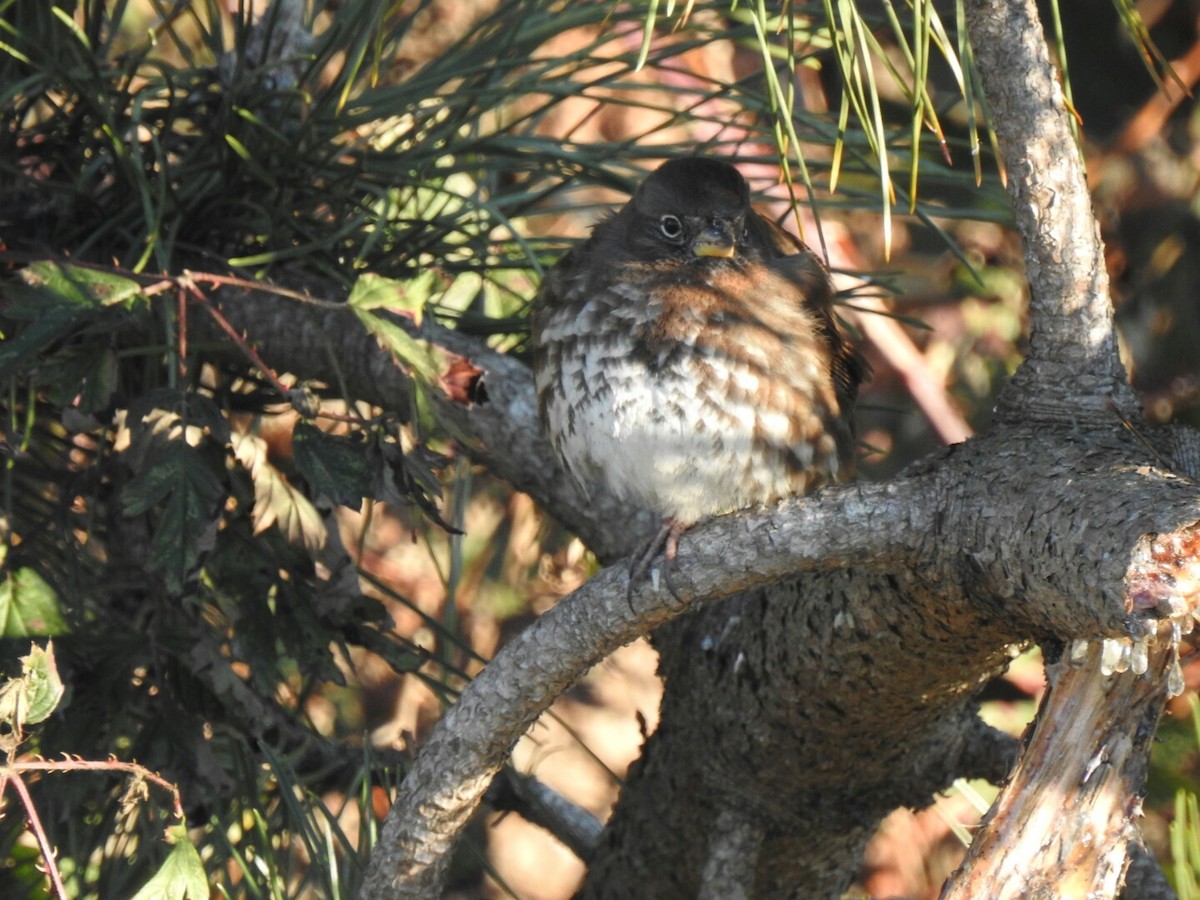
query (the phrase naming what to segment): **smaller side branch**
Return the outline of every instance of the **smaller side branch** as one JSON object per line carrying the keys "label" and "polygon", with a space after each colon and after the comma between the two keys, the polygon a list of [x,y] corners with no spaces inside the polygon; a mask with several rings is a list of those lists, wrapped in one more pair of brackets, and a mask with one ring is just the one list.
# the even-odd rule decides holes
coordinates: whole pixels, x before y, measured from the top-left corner
{"label": "smaller side branch", "polygon": [[1138,408],[1118,356],[1103,249],[1084,173],[1080,150],[1074,137],[1058,77],[1048,53],[1035,0],[967,0],[966,9],[968,29],[1002,154],[1016,225],[1023,238],[1031,298],[1031,353],[1000,402],[999,412],[1064,421],[1100,416],[1111,401],[1133,418]]}
{"label": "smaller side branch", "polygon": [[515,812],[527,821],[542,828],[559,840],[581,860],[587,862],[592,856],[600,840],[604,825],[602,821],[585,809],[574,804],[531,775],[522,774],[509,767],[501,772],[487,792],[486,800],[492,808],[504,812]]}
{"label": "smaller side branch", "polygon": [[[414,328],[413,335],[466,358],[483,370],[488,402],[470,405],[433,394],[438,418],[478,462],[539,502],[606,562],[620,557],[654,527],[649,517],[603,493],[588,497],[563,473],[539,427],[531,372],[521,361],[491,349],[478,340],[428,323],[420,329],[400,319],[398,326]],[[249,336],[264,364],[275,371],[344,387],[349,396],[404,415],[412,406],[411,380],[356,319],[346,303],[318,299],[294,292],[277,293],[224,286],[218,297],[218,310],[229,326]],[[193,324],[208,336],[222,338],[225,332],[206,315]],[[343,288],[315,284],[312,289],[339,301],[345,300]],[[196,280],[214,278],[191,273]]]}
{"label": "smaller side branch", "polygon": [[943,762],[943,770],[958,772],[962,778],[981,778],[993,784],[1002,784],[1012,770],[1019,753],[1019,742],[1008,734],[987,724],[974,714],[970,721],[963,726],[963,748],[959,758]]}

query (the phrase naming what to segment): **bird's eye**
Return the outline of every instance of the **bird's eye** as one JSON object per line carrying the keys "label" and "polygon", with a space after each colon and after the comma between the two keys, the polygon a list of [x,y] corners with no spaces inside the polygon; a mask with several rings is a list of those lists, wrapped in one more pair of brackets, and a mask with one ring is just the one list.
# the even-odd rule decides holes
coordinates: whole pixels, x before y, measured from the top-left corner
{"label": "bird's eye", "polygon": [[673,215],[668,214],[661,217],[659,227],[661,234],[669,240],[676,241],[682,236],[683,231],[683,227],[679,218]]}

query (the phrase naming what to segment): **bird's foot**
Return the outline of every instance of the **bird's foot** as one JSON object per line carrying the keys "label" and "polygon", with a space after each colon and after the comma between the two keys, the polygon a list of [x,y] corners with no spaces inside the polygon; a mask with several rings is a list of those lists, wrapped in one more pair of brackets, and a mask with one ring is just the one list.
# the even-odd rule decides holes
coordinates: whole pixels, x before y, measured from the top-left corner
{"label": "bird's foot", "polygon": [[634,555],[630,562],[627,601],[633,611],[632,597],[635,586],[654,570],[654,563],[661,552],[663,561],[657,570],[671,595],[679,602],[683,602],[672,580],[672,574],[677,553],[679,536],[690,527],[672,518],[666,518],[659,530],[640,553]]}

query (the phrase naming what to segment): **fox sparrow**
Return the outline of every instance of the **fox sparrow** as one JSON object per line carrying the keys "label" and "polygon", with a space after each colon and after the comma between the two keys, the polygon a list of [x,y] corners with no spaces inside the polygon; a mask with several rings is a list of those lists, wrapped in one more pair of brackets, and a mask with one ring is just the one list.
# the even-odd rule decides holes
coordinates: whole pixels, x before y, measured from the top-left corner
{"label": "fox sparrow", "polygon": [[865,367],[840,332],[830,306],[831,288],[823,265],[806,246],[750,207],[748,185],[734,167],[698,157],[666,162],[643,182],[626,206],[596,226],[590,239],[563,257],[545,277],[533,315],[534,370],[541,417],[554,448],[572,475],[585,487],[597,484],[664,517],[663,529],[635,564],[642,574],[663,547],[669,563],[679,534],[702,518],[801,494],[849,474],[853,437],[850,412]]}

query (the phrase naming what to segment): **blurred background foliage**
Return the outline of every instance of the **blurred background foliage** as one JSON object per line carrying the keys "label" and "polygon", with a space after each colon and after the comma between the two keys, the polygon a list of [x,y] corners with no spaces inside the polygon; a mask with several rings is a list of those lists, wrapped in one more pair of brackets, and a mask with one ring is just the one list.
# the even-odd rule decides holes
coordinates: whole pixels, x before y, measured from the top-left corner
{"label": "blurred background foliage", "polygon": [[[662,158],[696,152],[735,158],[766,208],[827,257],[876,374],[861,404],[865,477],[885,477],[917,457],[986,424],[997,388],[1021,359],[1026,289],[958,8],[951,4],[561,2],[556,0],[348,0],[260,3],[205,0],[0,0],[0,310],[3,431],[0,622],[8,671],[34,640],[53,634],[67,697],[21,752],[136,760],[178,784],[213,890],[234,897],[352,897],[394,780],[444,705],[512,632],[594,571],[592,557],[528,499],[470,464],[419,400],[408,409],[372,409],[339,389],[261,370],[231,341],[189,341],[188,319],[210,315],[206,297],[221,284],[283,285],[292,296],[341,294],[427,390],[438,363],[385,317],[432,318],[519,355],[539,272]],[[1195,0],[1127,3],[1063,0],[1043,12],[1069,74],[1130,366],[1153,423],[1197,418],[1197,137],[1197,110],[1162,65],[1188,87],[1200,79]],[[602,818],[658,709],[653,651],[638,643],[583,677],[518,747],[513,762]],[[168,857],[166,808],[128,801],[118,781],[55,774],[30,785],[72,897],[132,897]],[[455,896],[567,897],[583,871],[577,858],[519,817],[488,814],[459,856]],[[865,862],[860,885],[876,895],[932,897],[961,850],[950,823],[976,816],[967,790],[887,821]],[[1146,830],[1164,860],[1170,857],[1167,827],[1200,762],[1191,728],[1166,725]],[[11,812],[0,821],[0,896],[47,896],[25,820]],[[1041,684],[1036,653],[992,689],[988,716],[1019,733]]]}

